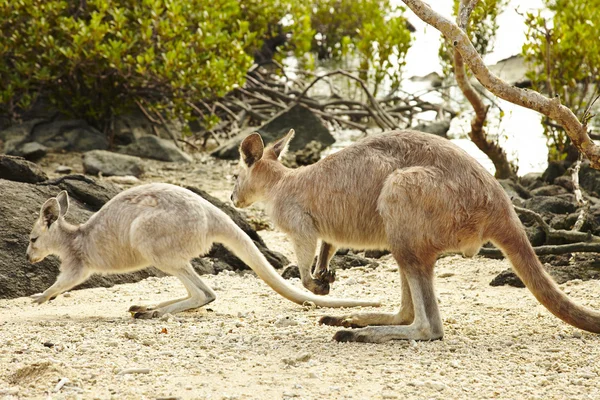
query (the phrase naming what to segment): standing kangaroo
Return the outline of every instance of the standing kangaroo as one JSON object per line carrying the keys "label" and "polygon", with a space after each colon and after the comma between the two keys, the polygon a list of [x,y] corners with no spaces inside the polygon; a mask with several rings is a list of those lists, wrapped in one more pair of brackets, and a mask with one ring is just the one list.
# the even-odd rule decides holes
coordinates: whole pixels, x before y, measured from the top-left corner
{"label": "standing kangaroo", "polygon": [[[262,200],[275,225],[290,236],[294,246],[304,287],[316,293],[327,293],[332,276],[327,273],[327,265],[338,245],[362,249],[389,249],[399,266],[402,290],[401,307],[398,313],[363,313],[340,317],[323,316],[319,322],[323,324],[364,329],[338,331],[334,337],[338,341],[383,342],[394,339],[429,340],[443,338],[443,328],[434,289],[434,265],[438,254],[447,251],[460,251],[467,256],[475,255],[484,242],[491,241],[505,253],[519,276],[540,303],[560,319],[574,326],[591,332],[600,333],[600,314],[575,304],[559,289],[538,260],[508,197],[498,182],[477,161],[446,139],[410,130],[396,131],[367,138],[321,160],[310,166],[290,170],[277,161],[293,136],[293,129],[288,135],[265,149],[260,135],[255,133],[245,138],[240,147],[242,165],[231,199],[240,208]],[[323,242],[314,279],[310,271],[319,238]]]}
{"label": "standing kangaroo", "polygon": [[200,307],[215,300],[216,294],[197,276],[190,263],[191,258],[208,252],[215,241],[224,244],[255,271],[268,285],[285,298],[300,304],[308,301],[320,306],[334,307],[377,306],[379,302],[341,299],[327,299],[304,292],[290,285],[274,270],[247,235],[222,211],[201,197],[186,189],[168,184],[154,183],[135,187],[120,193],[108,202],[84,224],[77,226],[67,223],[64,218],[68,210],[69,200],[65,191],[45,202],[31,232],[27,255],[29,262],[37,263],[52,253],[58,255],[61,261],[60,273],[55,283],[44,292],[33,296],[35,302],[40,304],[83,282],[93,273],[121,273],[143,269],[151,265],[180,279],[188,292],[188,297],[163,302],[154,307],[132,306],[129,310],[135,318],[152,318]]}

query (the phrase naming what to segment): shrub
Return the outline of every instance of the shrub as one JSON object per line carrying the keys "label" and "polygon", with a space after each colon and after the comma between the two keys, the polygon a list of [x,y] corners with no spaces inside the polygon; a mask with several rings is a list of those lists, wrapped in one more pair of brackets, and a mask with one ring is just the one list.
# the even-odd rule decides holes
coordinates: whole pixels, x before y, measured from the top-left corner
{"label": "shrub", "polygon": [[[535,90],[543,90],[552,97],[559,96],[562,103],[573,111],[578,118],[583,119],[585,111],[600,87],[600,42],[597,37],[600,27],[600,0],[575,1],[561,0],[545,0],[545,4],[554,15],[547,19],[541,12],[527,14],[527,40],[523,47],[522,51],[529,68],[528,76]],[[559,160],[566,157],[570,141],[564,130],[544,117],[542,123],[548,142],[550,160]]]}

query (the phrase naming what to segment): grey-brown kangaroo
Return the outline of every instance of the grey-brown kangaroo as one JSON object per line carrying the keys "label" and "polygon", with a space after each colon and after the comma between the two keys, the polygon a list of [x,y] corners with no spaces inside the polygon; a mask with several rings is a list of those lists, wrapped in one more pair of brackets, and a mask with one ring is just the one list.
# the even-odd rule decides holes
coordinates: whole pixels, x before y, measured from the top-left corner
{"label": "grey-brown kangaroo", "polygon": [[[288,234],[293,241],[304,286],[316,293],[327,293],[331,276],[326,273],[328,262],[338,246],[366,249],[389,249],[399,266],[402,290],[401,308],[398,313],[362,313],[341,317],[322,316],[320,322],[328,325],[366,328],[340,331],[333,338],[339,341],[383,342],[393,339],[428,340],[442,338],[443,328],[434,289],[434,264],[439,253],[457,250],[468,256],[475,255],[483,243],[490,241],[503,250],[519,276],[538,300],[552,313],[569,324],[588,331],[600,333],[600,314],[577,305],[564,294],[545,271],[536,256],[508,197],[497,181],[479,163],[450,141],[428,134],[407,130],[371,136],[309,166],[290,170],[277,161],[293,136],[293,129],[287,136],[265,149],[259,134],[250,134],[240,145],[242,165],[232,196],[235,205],[242,208],[260,200],[264,202],[268,213],[278,228]],[[319,238],[323,243],[314,279],[310,271]]]}

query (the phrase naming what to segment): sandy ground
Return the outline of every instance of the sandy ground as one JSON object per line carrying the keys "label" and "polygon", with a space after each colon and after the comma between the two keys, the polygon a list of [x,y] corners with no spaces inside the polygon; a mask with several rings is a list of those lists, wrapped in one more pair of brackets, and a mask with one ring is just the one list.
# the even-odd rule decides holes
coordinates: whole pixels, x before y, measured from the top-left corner
{"label": "sandy ground", "polygon": [[[543,308],[526,289],[488,286],[489,281],[509,264],[505,261],[449,257],[438,260],[437,289],[445,330],[445,339],[432,342],[397,341],[384,344],[337,343],[330,340],[338,328],[317,325],[320,315],[340,315],[361,310],[305,309],[278,296],[251,273],[228,273],[202,277],[217,293],[218,299],[206,308],[153,320],[133,320],[126,311],[131,304],[149,304],[185,295],[183,286],[175,278],[149,279],[132,285],[74,291],[42,306],[33,306],[27,298],[0,301],[0,399],[42,398],[157,399],[460,399],[600,399],[600,336],[582,332],[560,321]],[[376,269],[340,270],[331,295],[383,299],[385,311],[397,310],[400,297],[399,276],[394,261],[387,255]],[[189,167],[172,166],[149,171],[145,180],[158,180],[199,185],[221,198],[227,198],[230,185],[214,180],[210,165]],[[573,282],[560,286],[578,302],[600,310],[600,281]],[[294,259],[288,239],[277,231],[261,231],[269,246]],[[232,166],[224,165],[216,175],[225,177]],[[46,165],[49,171],[57,161],[49,160]],[[249,211],[260,216],[260,208]]]}

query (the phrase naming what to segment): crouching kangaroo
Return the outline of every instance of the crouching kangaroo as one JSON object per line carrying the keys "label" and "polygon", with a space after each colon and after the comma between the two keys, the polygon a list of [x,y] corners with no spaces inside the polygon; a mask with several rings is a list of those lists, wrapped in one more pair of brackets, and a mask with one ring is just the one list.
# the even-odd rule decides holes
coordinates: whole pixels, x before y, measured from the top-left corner
{"label": "crouching kangaroo", "polygon": [[467,257],[477,254],[482,244],[490,240],[504,252],[516,272],[539,302],[560,319],[583,330],[600,333],[600,314],[575,304],[559,289],[538,260],[508,197],[497,181],[479,163],[450,141],[428,134],[407,130],[372,136],[324,158],[313,165],[294,169],[285,168],[278,160],[293,136],[293,130],[285,137],[265,149],[260,135],[255,133],[245,138],[240,147],[242,165],[231,199],[237,207],[245,207],[257,201],[265,201],[267,212],[277,227],[289,235],[294,245],[304,286],[317,294],[328,281],[311,276],[310,270],[319,238],[323,243],[316,269],[327,269],[327,263],[338,246],[366,249],[389,249],[399,265],[402,293],[400,310],[396,313],[365,313],[339,317],[324,316],[319,322],[327,325],[364,328],[338,331],[333,338],[339,341],[384,342],[393,339],[429,340],[443,338],[443,328],[434,289],[434,266],[437,256],[444,251],[462,251]]}
{"label": "crouching kangaroo", "polygon": [[317,305],[331,307],[376,306],[380,304],[375,301],[349,300],[332,298],[327,300],[309,293],[305,293],[290,285],[274,270],[247,235],[222,211],[201,197],[186,189],[168,184],[154,183],[135,187],[120,193],[108,202],[84,224],[77,226],[71,225],[64,219],[69,207],[68,195],[65,191],[45,202],[31,232],[27,255],[29,262],[36,263],[51,254],[57,254],[61,260],[60,273],[55,283],[44,292],[33,296],[35,302],[40,304],[83,282],[93,273],[120,273],[142,269],[152,265],[164,272],[175,276],[181,280],[188,293],[187,297],[161,303],[154,307],[132,306],[129,311],[137,318],[151,318],[200,307],[215,300],[215,294],[194,271],[189,261],[194,257],[207,253],[215,241],[224,244],[255,271],[266,283],[282,296],[296,303],[312,302]]}

